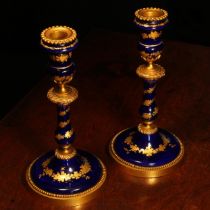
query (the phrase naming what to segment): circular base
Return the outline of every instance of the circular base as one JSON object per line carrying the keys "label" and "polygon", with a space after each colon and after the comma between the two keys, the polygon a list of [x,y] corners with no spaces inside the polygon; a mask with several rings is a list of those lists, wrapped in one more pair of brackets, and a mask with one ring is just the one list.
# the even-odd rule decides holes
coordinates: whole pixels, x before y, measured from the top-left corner
{"label": "circular base", "polygon": [[[126,169],[125,172],[138,177],[157,177],[162,176],[168,173],[179,163],[182,158],[184,154],[184,148],[180,140],[173,134],[163,129],[158,129],[158,132],[154,135],[146,135],[142,134],[138,131],[137,127],[126,129],[118,133],[112,140],[109,148],[111,156],[115,159],[116,162],[120,164],[121,169]],[[162,142],[160,143],[157,146],[157,142]]]}
{"label": "circular base", "polygon": [[39,157],[33,161],[27,170],[26,175],[26,179],[30,187],[35,191],[41,195],[45,196],[49,198],[58,199],[62,200],[67,199],[74,205],[79,205],[84,203],[90,200],[96,196],[99,188],[101,187],[104,182],[106,178],[106,170],[104,165],[101,160],[89,153],[81,150],[77,150],[77,155],[69,160],[60,160],[55,157],[53,151],[47,153]]}

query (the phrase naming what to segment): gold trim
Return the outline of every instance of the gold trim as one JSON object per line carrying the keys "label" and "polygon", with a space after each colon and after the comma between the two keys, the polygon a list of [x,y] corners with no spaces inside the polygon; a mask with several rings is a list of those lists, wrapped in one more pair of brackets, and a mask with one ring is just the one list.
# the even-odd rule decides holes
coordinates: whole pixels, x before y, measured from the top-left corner
{"label": "gold trim", "polygon": [[54,87],[49,90],[47,94],[48,99],[52,102],[57,104],[68,105],[78,98],[78,91],[74,88],[70,86],[65,86],[65,91],[67,92],[60,92],[62,93],[56,92],[56,91]]}
{"label": "gold trim", "polygon": [[138,9],[135,13],[136,18],[140,19],[138,20],[149,21],[158,21],[166,19],[168,16],[168,12],[165,10],[158,8],[149,7],[147,8]]}
{"label": "gold trim", "polygon": [[114,143],[118,135],[119,135],[127,129],[124,129],[115,135],[113,139],[111,141],[109,145],[109,150],[110,154],[116,162],[120,164],[122,167],[121,169],[126,169],[125,172],[131,175],[139,177],[157,177],[165,175],[169,173],[172,169],[173,168],[178,165],[178,164],[181,160],[183,158],[184,152],[184,147],[182,143],[178,137],[173,134],[172,135],[176,138],[180,145],[180,152],[178,156],[172,161],[171,162],[161,166],[157,167],[143,167],[135,165],[124,160],[117,155],[114,149]]}
{"label": "gold trim", "polygon": [[158,108],[156,107],[155,107],[153,112],[151,113],[143,113],[142,116],[144,119],[149,119],[155,116],[158,112]]}
{"label": "gold trim", "polygon": [[148,106],[149,106],[156,100],[152,99],[153,100],[148,99],[143,101],[143,105]]}
{"label": "gold trim", "polygon": [[165,21],[165,22],[158,24],[151,24],[153,25],[146,24],[142,24],[136,20],[134,20],[134,23],[137,25],[143,26],[143,27],[147,28],[151,27],[149,28],[153,28],[166,25],[168,22],[168,20]]}
{"label": "gold trim", "polygon": [[129,146],[129,150],[128,148],[124,148],[124,149],[128,155],[131,152],[142,154],[148,156],[146,157],[150,157],[160,152],[164,152],[166,148],[169,144],[170,140],[169,142],[168,138],[162,134],[161,135],[161,139],[162,137],[163,144],[160,144],[158,148],[153,148],[151,144],[148,144],[146,148],[141,148],[136,144],[133,143],[132,139],[132,135],[128,136],[125,140],[124,143],[128,145]]}
{"label": "gold trim", "polygon": [[76,149],[72,148],[73,149],[69,152],[67,148],[65,153],[65,149],[61,150],[57,149],[55,151],[55,156],[59,159],[64,160],[68,160],[72,158],[77,154]]}
{"label": "gold trim", "polygon": [[76,205],[84,203],[88,201],[96,196],[95,192],[102,186],[105,181],[107,174],[105,166],[100,159],[96,157],[100,163],[100,164],[102,168],[102,175],[100,180],[94,186],[87,190],[86,191],[75,194],[65,195],[51,193],[44,190],[43,190],[37,186],[35,184],[32,180],[31,177],[31,169],[33,165],[38,158],[33,161],[29,166],[26,172],[26,180],[31,189],[35,191],[37,193],[41,195],[52,199],[64,200],[68,200],[73,204],[71,205]]}
{"label": "gold trim", "polygon": [[73,43],[67,46],[61,47],[51,47],[43,43],[42,39],[41,42],[41,44],[44,48],[52,50],[62,50],[72,47],[74,47],[78,42],[77,38]]}
{"label": "gold trim", "polygon": [[[151,45],[142,43],[143,42],[140,42],[138,43],[146,47],[154,47],[158,46],[164,42],[162,40],[160,43]],[[158,50],[157,52],[159,52]]]}
{"label": "gold trim", "polygon": [[70,57],[72,56],[72,52],[68,52],[67,54],[62,53],[57,55],[51,55],[50,57],[53,61],[57,62],[61,62],[62,63],[67,62]]}
{"label": "gold trim", "polygon": [[159,59],[160,59],[162,51],[158,51],[153,53],[147,53],[144,51],[140,51],[140,55],[142,59],[143,59],[149,63],[153,63],[153,62],[158,60]]}
{"label": "gold trim", "polygon": [[[60,67],[55,66],[57,67],[54,66],[51,66],[49,67],[55,69],[59,71],[59,70],[63,70],[67,69],[72,66],[72,63],[69,64],[71,65]],[[64,77],[66,77],[65,75]]]}
{"label": "gold trim", "polygon": [[70,111],[70,107],[69,107],[64,111],[59,111],[58,115],[60,116],[64,116]]}
{"label": "gold trim", "polygon": [[158,153],[160,152],[164,152],[166,148],[169,144],[170,141],[162,134],[161,135],[163,143],[164,144],[160,144],[158,148],[154,148],[150,145],[152,144],[148,144],[146,148],[141,148],[136,144],[134,144],[132,140],[132,136],[131,135],[127,137],[124,141],[124,143],[128,145],[129,146],[129,150],[128,148],[124,148],[124,149],[128,155],[131,152],[142,154],[147,156],[148,157],[153,156],[153,155]]}
{"label": "gold trim", "polygon": [[162,78],[164,75],[165,77],[165,69],[161,66],[157,64],[142,64],[144,65],[140,65],[136,70],[137,75],[142,78],[144,79],[151,80],[156,80]]}
{"label": "gold trim", "polygon": [[66,131],[66,133],[64,135],[58,134],[54,137],[58,140],[63,140],[65,138],[70,138],[73,134],[74,133],[73,129]]}
{"label": "gold trim", "polygon": [[66,120],[68,121],[63,121],[59,122],[59,127],[63,128],[69,124],[70,122],[70,120]]}
{"label": "gold trim", "polygon": [[41,32],[41,39],[45,42],[49,44],[57,44],[55,45],[62,44],[67,44],[75,40],[77,36],[77,34],[75,30],[69,27],[65,26],[53,26],[45,29]]}
{"label": "gold trim", "polygon": [[73,78],[73,76],[69,75],[71,76],[54,76],[54,83],[58,84],[57,88],[56,86],[55,89],[56,87],[56,92],[59,93],[63,93],[67,92],[66,89],[65,84],[70,82]]}
{"label": "gold trim", "polygon": [[162,51],[158,51],[153,53],[147,53],[144,51],[140,51],[140,55],[143,57],[157,57],[161,56]]}
{"label": "gold trim", "polygon": [[82,157],[83,162],[84,161],[82,165],[80,165],[80,167],[79,171],[74,171],[71,173],[66,173],[65,171],[65,167],[62,167],[60,171],[61,172],[54,172],[53,169],[49,168],[48,166],[53,156],[49,158],[42,163],[43,171],[40,175],[39,173],[39,178],[44,177],[42,176],[47,176],[51,178],[55,181],[60,182],[64,182],[69,181],[75,179],[79,179],[82,177],[86,179],[86,180],[90,178],[87,174],[88,173],[92,170],[90,164],[86,158]]}
{"label": "gold trim", "polygon": [[154,87],[147,89],[144,90],[145,95],[146,94],[150,94],[155,90],[156,86],[156,84]]}
{"label": "gold trim", "polygon": [[153,134],[158,131],[158,127],[157,129],[156,125],[152,124],[147,124],[149,125],[141,123],[138,125],[138,130],[140,133],[147,134]]}
{"label": "gold trim", "polygon": [[149,39],[147,38],[154,39],[155,40],[156,38],[157,40],[158,36],[159,38],[162,33],[160,30],[160,32],[156,31],[152,31],[148,34],[146,33],[142,33],[142,38],[145,39]]}

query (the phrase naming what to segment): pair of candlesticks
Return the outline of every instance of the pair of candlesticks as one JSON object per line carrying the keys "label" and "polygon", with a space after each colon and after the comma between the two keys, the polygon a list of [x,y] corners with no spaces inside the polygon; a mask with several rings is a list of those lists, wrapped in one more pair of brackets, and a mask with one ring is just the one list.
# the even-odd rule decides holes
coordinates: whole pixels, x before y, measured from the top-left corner
{"label": "pair of candlesticks", "polygon": [[[74,131],[70,123],[70,105],[78,96],[77,90],[71,86],[67,85],[73,78],[75,70],[75,65],[72,59],[72,52],[76,47],[78,43],[76,31],[71,28],[64,26],[54,26],[44,30],[41,34],[41,46],[49,53],[50,61],[50,70],[54,78],[54,87],[49,90],[47,96],[49,100],[57,105],[57,115],[58,123],[55,135],[56,142],[58,143],[58,148],[39,157],[31,163],[26,174],[27,181],[31,188],[41,195],[57,199],[68,199],[73,203],[81,203],[91,199],[104,182],[106,178],[106,170],[102,161],[95,156],[83,150],[76,149],[71,145],[75,137]],[[166,174],[178,164],[182,158],[184,153],[184,149],[180,140],[173,134],[166,130],[158,128],[154,122],[157,116],[158,110],[155,101],[155,92],[157,81],[166,74],[163,67],[153,63],[160,58],[163,47],[163,43],[161,39],[162,30],[168,22],[168,15],[167,11],[157,8],[144,8],[136,11],[134,22],[141,32],[141,37],[138,46],[141,58],[146,62],[138,67],[136,71],[137,75],[144,79],[144,90],[143,103],[140,109],[140,113],[142,120],[138,126],[126,129],[118,133],[111,141],[109,148],[110,153],[113,158],[130,176],[143,177],[158,177]]]}

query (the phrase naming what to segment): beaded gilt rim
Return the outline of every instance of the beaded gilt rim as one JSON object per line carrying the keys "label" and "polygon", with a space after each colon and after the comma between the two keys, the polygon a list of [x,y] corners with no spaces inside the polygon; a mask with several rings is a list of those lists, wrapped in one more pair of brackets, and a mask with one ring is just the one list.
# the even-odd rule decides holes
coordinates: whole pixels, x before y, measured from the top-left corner
{"label": "beaded gilt rim", "polygon": [[73,42],[75,40],[76,40],[77,35],[76,31],[72,28],[65,26],[52,26],[47,28],[41,32],[41,38],[45,43],[52,44],[52,45],[55,44],[57,45],[62,44],[67,44]]}
{"label": "beaded gilt rim", "polygon": [[140,20],[147,21],[158,21],[166,19],[168,15],[168,12],[165,10],[158,8],[154,8],[150,7],[152,8],[145,8],[139,9],[135,12],[135,16]]}
{"label": "beaded gilt rim", "polygon": [[[180,150],[179,154],[175,159],[168,163],[161,166],[153,167],[144,167],[136,165],[126,161],[117,155],[117,154],[114,149],[114,143],[118,135],[119,135],[126,130],[129,129],[130,128],[125,129],[116,134],[114,137],[111,141],[109,146],[109,150],[111,155],[114,159],[117,162],[123,166],[135,171],[139,173],[140,176],[145,177],[150,177],[150,173],[156,172],[157,173],[162,174],[160,173],[174,166],[183,158],[184,152],[184,147],[180,139],[175,135],[170,132],[177,140],[179,142],[180,146]],[[143,173],[140,175],[141,171]],[[145,175],[142,175],[143,174]]]}
{"label": "beaded gilt rim", "polygon": [[66,194],[66,195],[51,193],[46,191],[40,188],[32,181],[31,176],[31,169],[33,165],[41,156],[37,158],[29,165],[29,166],[26,172],[26,180],[28,184],[31,188],[33,190],[39,194],[46,197],[54,199],[63,200],[72,199],[76,199],[83,198],[94,192],[100,188],[103,184],[105,181],[107,174],[105,165],[104,165],[100,159],[95,156],[94,156],[99,162],[102,168],[102,175],[99,181],[92,187],[91,188],[79,193],[73,194]]}

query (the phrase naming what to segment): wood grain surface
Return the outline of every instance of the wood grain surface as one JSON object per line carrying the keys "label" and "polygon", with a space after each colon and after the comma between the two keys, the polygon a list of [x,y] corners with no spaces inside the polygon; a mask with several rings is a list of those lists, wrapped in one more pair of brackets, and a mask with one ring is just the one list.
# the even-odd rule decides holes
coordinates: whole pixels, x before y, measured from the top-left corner
{"label": "wood grain surface", "polygon": [[48,89],[52,85],[48,77],[44,78],[0,123],[0,210],[65,210],[69,209],[108,210],[122,210],[126,209],[138,210],[143,209],[156,210],[210,210],[210,183],[209,179],[210,171],[210,48],[202,46],[178,42],[167,41],[163,56],[159,63],[166,68],[166,77],[161,80],[159,84],[157,101],[160,109],[158,121],[159,127],[165,128],[173,132],[183,141],[185,148],[185,157],[182,165],[177,171],[162,178],[131,180],[119,171],[107,151],[108,143],[115,134],[121,130],[139,123],[138,109],[142,100],[142,80],[136,76],[135,71],[140,62],[136,45],[138,37],[134,35],[102,30],[96,30],[89,33],[87,37],[81,41],[80,45],[73,55],[77,66],[77,73],[72,83],[79,91],[79,99],[72,106],[72,121],[77,137],[74,145],[78,148],[90,151],[100,157],[106,165],[108,172],[108,177],[104,185],[100,196],[86,205],[78,207],[72,207],[68,201],[54,201],[36,194],[27,185],[25,179],[25,171],[30,162],[41,154],[56,147],[54,140],[54,131],[56,124],[56,107],[47,100],[46,95]]}

